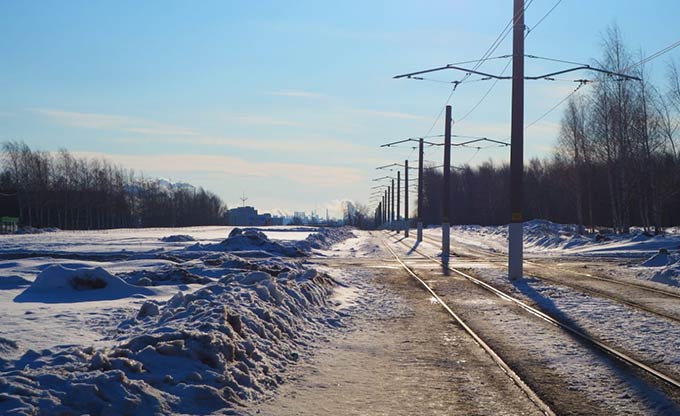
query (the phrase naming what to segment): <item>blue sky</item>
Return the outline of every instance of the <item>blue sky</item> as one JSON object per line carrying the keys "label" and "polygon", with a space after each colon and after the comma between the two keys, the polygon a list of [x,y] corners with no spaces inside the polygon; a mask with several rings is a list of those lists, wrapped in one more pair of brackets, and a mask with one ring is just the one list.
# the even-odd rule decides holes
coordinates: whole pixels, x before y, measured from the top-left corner
{"label": "blue sky", "polygon": [[[339,199],[367,201],[376,166],[415,157],[410,148],[381,149],[377,146],[390,140],[427,134],[451,90],[443,83],[391,79],[397,74],[480,57],[507,24],[513,11],[511,0],[447,1],[295,1],[238,2],[234,1],[39,1],[1,0],[0,5],[0,140],[23,140],[33,148],[51,151],[63,147],[83,156],[104,157],[149,176],[160,176],[200,185],[218,194],[233,207],[243,191],[260,210],[337,212]],[[629,48],[647,55],[679,39],[676,20],[680,13],[680,2],[673,0],[645,2],[563,0],[549,17],[527,36],[526,53],[589,63],[600,55],[601,35],[609,24],[618,23]],[[473,114],[454,125],[454,133],[503,139],[509,137],[510,85],[501,81]],[[567,82],[534,82],[526,86],[525,118],[528,124],[566,96],[576,86]],[[525,157],[550,155],[561,113],[559,109],[526,132]],[[450,99],[456,121],[489,89],[489,81],[461,85]],[[489,159],[500,161],[508,159],[508,149],[454,150],[453,163],[479,163]],[[530,28],[555,4],[557,0],[533,0],[525,19]],[[651,76],[662,85],[666,61],[679,55],[675,51],[651,63]],[[527,75],[564,66],[527,59]],[[504,61],[486,63],[483,69],[500,72]],[[511,53],[509,36],[495,55]],[[431,75],[440,80],[458,79],[458,73]],[[438,162],[442,154],[431,150],[426,158]],[[441,119],[431,132],[438,135],[444,129]]]}

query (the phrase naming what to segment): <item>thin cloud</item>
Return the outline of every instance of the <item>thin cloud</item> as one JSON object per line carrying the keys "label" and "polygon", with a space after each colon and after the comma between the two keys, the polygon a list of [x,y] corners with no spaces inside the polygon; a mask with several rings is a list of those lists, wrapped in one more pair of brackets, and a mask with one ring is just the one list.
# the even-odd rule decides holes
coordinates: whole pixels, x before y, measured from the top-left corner
{"label": "thin cloud", "polygon": [[430,118],[422,116],[408,113],[387,111],[370,110],[362,109],[352,109],[351,111],[358,113],[367,115],[372,116],[388,118],[406,119],[413,120],[428,120]]}
{"label": "thin cloud", "polygon": [[301,90],[283,90],[279,91],[270,92],[268,95],[276,96],[291,97],[303,98],[314,99],[320,99],[325,97],[324,95],[312,92],[305,91]]}
{"label": "thin cloud", "polygon": [[294,121],[279,119],[268,117],[242,113],[233,113],[231,114],[225,114],[222,118],[228,121],[251,125],[278,126],[299,127],[304,124]]}
{"label": "thin cloud", "polygon": [[252,162],[229,156],[222,156],[195,154],[128,155],[122,154],[110,154],[95,152],[73,152],[74,155],[87,158],[104,158],[122,166],[138,171],[153,172],[171,172],[175,175],[185,172],[221,173],[228,177],[233,176],[267,178],[284,178],[303,185],[328,186],[339,186],[355,184],[362,182],[362,177],[358,169],[346,167],[308,164]]}
{"label": "thin cloud", "polygon": [[75,112],[53,109],[33,109],[34,112],[47,117],[54,122],[63,125],[71,127],[104,130],[114,130],[133,133],[153,135],[188,136],[196,135],[197,133],[189,129],[173,126],[166,125],[149,120],[125,116],[110,114]]}
{"label": "thin cloud", "polygon": [[[110,139],[106,141],[130,144],[138,143],[142,140],[145,142],[170,143],[233,148],[248,150],[264,151],[273,153],[290,152],[297,154],[327,154],[348,156],[365,155],[369,152],[374,152],[376,148],[335,139],[311,137],[313,138],[291,140],[287,139],[274,140],[254,137],[244,138],[214,137],[204,136],[189,137],[151,138],[123,137]],[[354,157],[353,161],[362,159]]]}

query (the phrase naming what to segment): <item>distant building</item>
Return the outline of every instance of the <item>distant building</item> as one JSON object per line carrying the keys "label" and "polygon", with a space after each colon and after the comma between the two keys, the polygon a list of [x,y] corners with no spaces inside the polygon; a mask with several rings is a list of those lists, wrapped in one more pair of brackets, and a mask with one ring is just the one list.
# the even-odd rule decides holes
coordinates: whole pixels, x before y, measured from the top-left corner
{"label": "distant building", "polygon": [[255,208],[248,206],[229,209],[227,215],[227,220],[229,225],[240,226],[263,226],[272,225],[272,217],[270,213],[263,214],[259,214]]}
{"label": "distant building", "polygon": [[308,223],[308,219],[306,213],[302,211],[295,211],[293,217],[293,223],[296,224],[304,224]]}

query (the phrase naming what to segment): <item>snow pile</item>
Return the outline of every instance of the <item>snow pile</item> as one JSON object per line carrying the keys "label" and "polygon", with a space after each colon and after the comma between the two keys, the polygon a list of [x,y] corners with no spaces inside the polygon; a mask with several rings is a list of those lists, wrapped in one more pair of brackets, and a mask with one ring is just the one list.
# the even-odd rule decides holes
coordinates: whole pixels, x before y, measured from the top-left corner
{"label": "snow pile", "polygon": [[172,235],[163,237],[159,239],[160,241],[165,242],[191,242],[196,241],[195,238],[189,235],[182,234],[178,234],[176,235]]}
{"label": "snow pile", "polygon": [[665,250],[662,250],[639,265],[644,269],[639,273],[639,277],[643,279],[678,287],[680,287],[680,253],[670,254]]}
{"label": "snow pile", "polygon": [[249,228],[246,229],[234,228],[230,233],[228,238],[217,244],[204,244],[198,243],[187,248],[192,251],[210,251],[233,252],[250,252],[251,256],[269,257],[277,255],[287,257],[301,257],[306,254],[292,244],[272,241],[263,233],[257,229]]}
{"label": "snow pile", "polygon": [[[537,253],[591,255],[595,256],[600,255],[623,257],[640,257],[649,256],[661,249],[676,249],[680,247],[680,235],[668,232],[664,235],[654,236],[638,228],[632,228],[629,234],[615,234],[603,228],[597,233],[578,234],[578,226],[573,224],[559,224],[544,220],[531,220],[523,224],[523,234],[525,251]],[[464,242],[485,248],[503,252],[507,250],[508,226],[491,226],[463,225],[452,227],[452,237]]]}
{"label": "snow pile", "polygon": [[118,299],[135,295],[149,295],[154,294],[147,289],[139,288],[128,284],[118,277],[112,275],[101,267],[82,267],[68,268],[61,265],[53,265],[40,272],[33,283],[15,298],[14,302],[37,302],[54,303]]}
{"label": "snow pile", "polygon": [[347,239],[356,237],[352,231],[347,228],[321,228],[315,233],[311,234],[303,241],[298,242],[296,246],[302,250],[309,252],[312,249],[328,249],[333,245],[343,241]]}
{"label": "snow pile", "polygon": [[211,279],[193,273],[183,266],[174,264],[167,264],[152,270],[143,269],[130,272],[124,272],[117,275],[121,279],[128,283],[139,286],[147,286],[187,284],[203,284],[211,282]]}
{"label": "snow pile", "polygon": [[17,362],[0,362],[0,413],[5,414],[203,414],[207,413],[238,414],[235,408],[241,401],[252,400],[283,381],[282,375],[287,365],[298,360],[300,356],[325,329],[340,325],[339,316],[329,298],[334,286],[333,280],[312,270],[293,270],[276,275],[262,271],[231,273],[191,294],[179,293],[164,303],[146,301],[139,313],[121,323],[113,347],[102,349],[71,347],[56,351],[28,352]]}
{"label": "snow pile", "polygon": [[[568,225],[558,224],[545,220],[532,220],[524,223],[524,242],[527,247],[544,250],[565,249],[585,245],[592,241],[591,239],[578,235],[577,229],[577,225]],[[477,233],[485,237],[500,240],[507,240],[508,236],[508,226],[502,226],[498,227],[492,226],[487,227],[475,226],[460,226],[464,231]]]}

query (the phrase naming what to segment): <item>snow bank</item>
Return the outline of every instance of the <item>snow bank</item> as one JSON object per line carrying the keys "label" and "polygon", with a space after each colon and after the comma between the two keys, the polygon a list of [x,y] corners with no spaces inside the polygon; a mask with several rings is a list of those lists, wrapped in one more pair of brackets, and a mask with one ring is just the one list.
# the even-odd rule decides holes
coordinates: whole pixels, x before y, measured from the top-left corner
{"label": "snow bank", "polygon": [[195,238],[189,235],[181,234],[177,234],[179,235],[172,235],[163,237],[159,239],[160,241],[167,242],[191,242],[196,241]]}
{"label": "snow bank", "polygon": [[642,263],[640,265],[642,269],[638,276],[640,278],[676,287],[680,287],[680,253],[670,254],[664,250],[653,256]]}
{"label": "snow bank", "polygon": [[258,230],[250,228],[246,229],[234,228],[230,233],[228,238],[217,244],[204,244],[198,243],[187,248],[187,250],[194,251],[210,251],[233,252],[253,252],[255,257],[259,253],[264,256],[272,256],[276,255],[288,257],[303,257],[306,253],[291,244],[274,241],[271,241],[265,234]]}
{"label": "snow bank", "polygon": [[203,284],[211,282],[209,278],[192,273],[186,266],[175,264],[164,265],[152,270],[138,270],[130,272],[123,272],[116,275],[126,282],[133,285],[142,286],[172,285],[183,284]]}
{"label": "snow bank", "polygon": [[190,251],[208,251],[231,252],[237,253],[243,256],[264,258],[273,256],[292,257],[303,257],[309,255],[313,249],[328,249],[334,244],[355,236],[348,228],[319,228],[316,233],[311,234],[303,241],[290,242],[272,241],[260,229],[250,228],[242,229],[234,227],[228,238],[217,244],[202,244],[198,243],[187,248]]}
{"label": "snow bank", "polygon": [[328,249],[333,245],[343,241],[346,239],[357,237],[348,228],[321,228],[315,233],[311,234],[303,241],[295,243],[299,249],[309,252],[312,249]]}
{"label": "snow bank", "polygon": [[[237,414],[236,408],[240,402],[253,399],[282,382],[285,368],[299,358],[324,329],[340,325],[338,313],[334,311],[329,297],[333,288],[333,280],[311,269],[273,273],[254,271],[229,274],[191,294],[179,293],[165,303],[146,302],[139,314],[124,321],[119,325],[114,347],[101,350],[72,347],[57,351],[28,352],[16,363],[0,362],[3,371],[0,375],[0,414],[99,414],[110,415],[133,414],[203,414],[208,413]],[[69,275],[62,271],[54,275]]]}
{"label": "snow bank", "polygon": [[88,266],[69,268],[59,265],[53,265],[40,272],[33,283],[13,300],[17,302],[36,302],[55,303],[118,299],[135,295],[150,295],[154,293],[146,289],[132,286],[100,267],[93,268]]}
{"label": "snow bank", "polygon": [[[619,234],[607,233],[602,229],[600,233],[578,234],[578,226],[573,224],[559,224],[544,220],[532,220],[524,223],[523,232],[525,250],[529,252],[562,254],[571,254],[595,256],[600,255],[624,257],[641,257],[648,256],[663,248],[671,250],[680,247],[680,235],[669,232],[665,235],[654,236],[644,232],[640,229],[633,228],[629,234]],[[452,237],[485,247],[501,251],[505,251],[507,247],[508,226],[490,226],[464,225],[452,227]]]}

